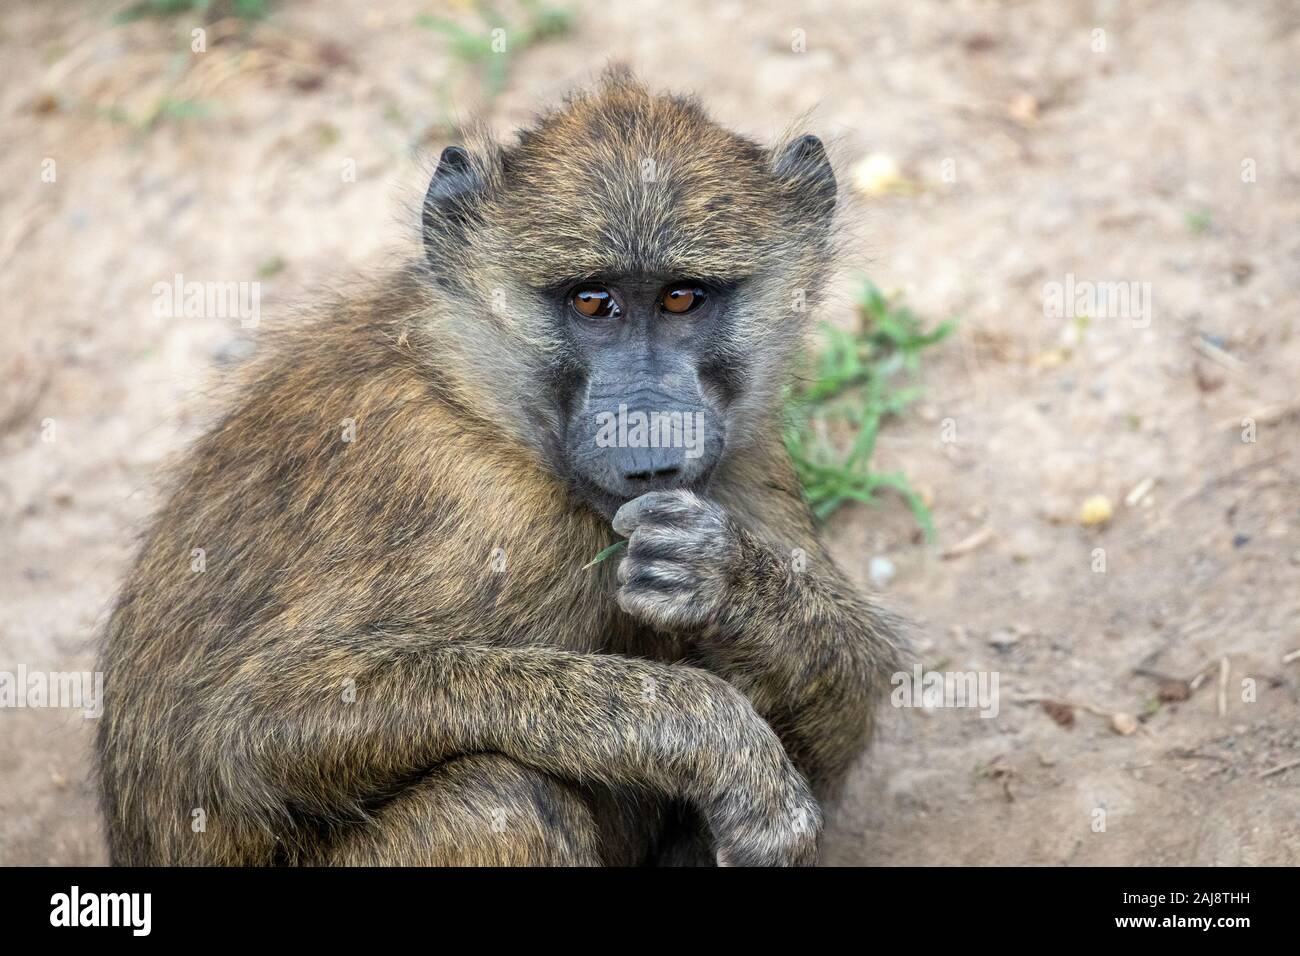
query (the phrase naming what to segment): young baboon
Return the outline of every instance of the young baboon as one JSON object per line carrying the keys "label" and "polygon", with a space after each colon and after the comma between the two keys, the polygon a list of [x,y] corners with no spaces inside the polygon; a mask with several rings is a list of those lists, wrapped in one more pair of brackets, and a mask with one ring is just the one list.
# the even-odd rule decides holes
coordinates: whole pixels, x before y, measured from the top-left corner
{"label": "young baboon", "polygon": [[[902,651],[885,618],[847,584],[818,540],[780,437],[779,394],[830,260],[837,184],[820,142],[809,135],[769,152],[711,122],[693,100],[652,94],[617,70],[501,147],[486,137],[444,151],[424,203],[422,255],[362,295],[331,304],[253,363],[230,410],[187,455],[110,620],[103,659],[108,693],[97,745],[111,859],[118,864],[812,864],[822,809],[869,732],[872,710]],[[622,535],[627,549],[598,564],[589,562]]]}

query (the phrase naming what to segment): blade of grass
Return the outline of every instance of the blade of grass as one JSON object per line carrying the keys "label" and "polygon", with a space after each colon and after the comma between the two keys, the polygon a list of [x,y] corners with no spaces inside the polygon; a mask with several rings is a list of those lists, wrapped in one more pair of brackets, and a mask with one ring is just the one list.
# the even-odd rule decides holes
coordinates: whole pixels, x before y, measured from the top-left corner
{"label": "blade of grass", "polygon": [[613,543],[600,551],[593,559],[583,566],[581,570],[586,570],[602,562],[623,548],[627,546],[627,540],[623,539]]}

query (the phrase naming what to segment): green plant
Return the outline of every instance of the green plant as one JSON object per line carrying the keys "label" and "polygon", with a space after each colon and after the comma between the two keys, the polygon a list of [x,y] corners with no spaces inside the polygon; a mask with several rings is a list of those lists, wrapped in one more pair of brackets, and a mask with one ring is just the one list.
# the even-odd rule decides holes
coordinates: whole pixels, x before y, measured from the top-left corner
{"label": "green plant", "polygon": [[620,539],[598,552],[593,559],[583,566],[582,570],[586,570],[602,562],[614,554],[626,547],[628,543],[626,539]]}
{"label": "green plant", "polygon": [[[139,115],[131,115],[117,105],[98,111],[110,120],[133,127],[138,134],[144,135],[163,122],[207,118],[213,111],[213,105],[180,93],[194,61],[190,48],[189,26],[184,26],[186,50],[172,55],[167,72],[168,90]],[[121,24],[148,17],[163,18],[191,13],[202,22],[211,22],[235,16],[247,24],[266,16],[271,0],[138,0],[116,13],[114,21]]]}
{"label": "green plant", "polygon": [[183,13],[193,13],[209,15],[212,20],[227,16],[235,16],[245,20],[259,19],[266,16],[269,0],[138,0],[116,14],[115,19],[119,22],[126,22],[147,17],[165,17]]}
{"label": "green plant", "polygon": [[783,436],[810,506],[818,520],[825,521],[836,509],[851,502],[874,503],[879,490],[892,489],[903,497],[927,538],[933,538],[934,528],[928,507],[903,474],[871,471],[870,462],[882,421],[899,413],[923,393],[919,385],[898,385],[900,374],[914,379],[923,351],[946,338],[956,325],[951,320],[926,333],[913,311],[884,295],[872,282],[864,280],[858,299],[858,326],[852,332],[825,325],[822,342],[806,354],[802,373],[787,394],[787,422]]}
{"label": "green plant", "polygon": [[418,16],[415,23],[448,37],[450,53],[469,68],[478,72],[487,98],[490,102],[504,89],[514,56],[521,51],[540,42],[562,35],[571,27],[572,15],[570,11],[538,0],[519,0],[519,6],[525,16],[523,24],[511,25],[490,0],[477,0],[473,7],[483,25],[482,29],[471,29],[444,17],[428,14]]}

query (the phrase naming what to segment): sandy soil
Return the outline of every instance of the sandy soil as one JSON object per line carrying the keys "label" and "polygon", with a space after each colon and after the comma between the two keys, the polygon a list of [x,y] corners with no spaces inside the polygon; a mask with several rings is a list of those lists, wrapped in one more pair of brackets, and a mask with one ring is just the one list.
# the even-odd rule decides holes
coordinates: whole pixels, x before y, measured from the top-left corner
{"label": "sandy soil", "polygon": [[[611,58],[630,60],[650,82],[700,91],[719,119],[765,139],[808,110],[807,127],[835,140],[845,169],[871,151],[895,156],[912,190],[855,204],[849,262],[935,320],[959,315],[960,329],[924,366],[927,399],[881,437],[879,467],[905,470],[933,501],[938,542],[921,544],[899,500],[840,514],[830,530],[839,558],[865,584],[871,558],[887,556],[897,570],[883,598],[916,621],[921,658],[930,669],[997,671],[1001,706],[996,718],[945,708],[888,710],[877,748],[860,763],[826,837],[825,861],[836,864],[1294,864],[1300,862],[1300,765],[1300,681],[1300,581],[1300,126],[1300,10],[1287,2],[982,3],[817,2],[755,5],[666,1],[654,4],[580,3],[570,35],[522,53],[487,118],[504,132]],[[424,153],[449,141],[444,102],[467,114],[482,100],[478,83],[435,33],[411,24],[437,4],[286,2],[244,37],[236,23],[209,24],[207,52],[191,54],[189,19],[112,24],[118,3],[4,4],[0,17],[0,595],[0,671],[89,669],[93,640],[155,497],[156,470],[204,423],[213,377],[256,340],[232,319],[154,319],[152,284],[173,278],[262,281],[263,328],[302,301],[389,261],[413,238],[408,208],[425,183]],[[86,770],[91,723],[70,710],[0,710],[0,863],[100,863],[106,860]],[[1075,281],[1150,283],[1150,323],[1102,314],[1085,323],[1044,316],[1044,284]],[[1116,504],[1111,522],[1088,530],[1076,519],[1084,499],[1100,493]],[[1117,733],[1111,714],[1140,716],[1136,733]],[[984,543],[956,557],[944,553],[973,535]],[[1123,498],[1149,478],[1154,484],[1133,506]],[[1206,675],[1183,701],[1179,685]],[[824,318],[849,321],[847,303]]]}

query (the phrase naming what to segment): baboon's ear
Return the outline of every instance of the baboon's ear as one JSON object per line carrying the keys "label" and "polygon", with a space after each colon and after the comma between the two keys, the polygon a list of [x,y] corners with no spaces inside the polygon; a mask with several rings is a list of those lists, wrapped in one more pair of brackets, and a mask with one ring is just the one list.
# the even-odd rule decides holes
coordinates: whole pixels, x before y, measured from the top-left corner
{"label": "baboon's ear", "polygon": [[775,172],[779,180],[789,185],[800,208],[820,221],[829,220],[835,208],[837,187],[835,175],[821,140],[816,136],[809,134],[797,139],[784,148],[775,162]]}
{"label": "baboon's ear", "polygon": [[424,242],[427,255],[436,262],[438,250],[445,249],[446,240],[462,232],[466,222],[474,215],[474,202],[481,192],[482,182],[467,152],[459,146],[450,146],[442,151],[439,163],[424,199],[422,220]]}

